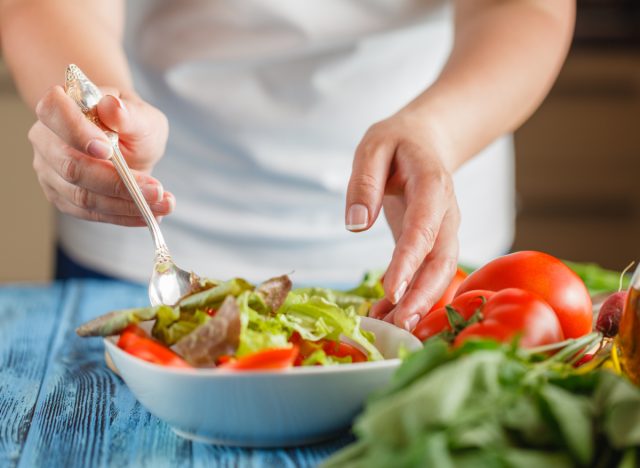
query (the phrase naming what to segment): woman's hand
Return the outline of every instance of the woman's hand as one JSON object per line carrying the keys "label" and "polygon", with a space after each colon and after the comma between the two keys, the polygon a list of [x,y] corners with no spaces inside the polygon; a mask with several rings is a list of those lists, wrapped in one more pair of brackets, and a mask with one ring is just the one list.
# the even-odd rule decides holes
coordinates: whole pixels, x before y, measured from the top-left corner
{"label": "woman's hand", "polygon": [[[107,160],[111,155],[111,147],[107,138],[101,130],[87,120],[72,99],[68,97],[60,86],[55,86],[46,92],[36,107],[37,121],[30,130],[29,137],[34,149],[33,167],[46,196],[60,211],[82,219],[128,226],[145,226],[143,219],[111,162]],[[172,212],[176,201],[171,193],[163,191],[161,183],[149,175],[154,166],[163,154],[168,134],[167,118],[162,113],[133,94],[122,93],[112,90],[103,90],[106,94],[98,104],[98,114],[102,122],[108,127],[119,133],[121,150],[154,214],[159,218]]]}
{"label": "woman's hand", "polygon": [[348,230],[357,231],[368,229],[376,219],[382,206],[395,239],[396,246],[384,278],[385,299],[374,305],[370,315],[393,323],[408,330],[412,330],[423,314],[427,312],[443,293],[457,268],[458,248],[457,232],[460,218],[451,175],[454,165],[445,139],[435,126],[406,109],[391,117],[374,125],[368,130],[356,151],[351,178],[348,186],[346,223]]}

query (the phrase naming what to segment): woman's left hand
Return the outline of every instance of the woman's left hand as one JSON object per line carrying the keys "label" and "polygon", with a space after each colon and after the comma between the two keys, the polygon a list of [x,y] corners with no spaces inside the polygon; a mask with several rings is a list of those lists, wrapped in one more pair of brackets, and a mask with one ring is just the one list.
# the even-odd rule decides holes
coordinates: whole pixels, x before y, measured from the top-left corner
{"label": "woman's left hand", "polygon": [[384,277],[385,298],[373,306],[370,315],[390,322],[411,331],[422,317],[442,295],[456,271],[458,255],[457,233],[460,217],[451,174],[454,168],[453,158],[442,132],[433,124],[405,109],[397,114],[372,126],[366,133],[356,151],[347,193],[346,226],[351,231],[365,231],[375,222],[382,206],[396,242],[392,258]]}

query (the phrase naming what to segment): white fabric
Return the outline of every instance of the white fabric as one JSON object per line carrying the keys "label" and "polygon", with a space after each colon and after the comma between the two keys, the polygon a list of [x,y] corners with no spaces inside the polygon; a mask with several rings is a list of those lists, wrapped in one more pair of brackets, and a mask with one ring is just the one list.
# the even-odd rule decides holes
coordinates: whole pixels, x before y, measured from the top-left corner
{"label": "white fabric", "polygon": [[[452,13],[449,5],[437,1],[383,0],[187,0],[129,2],[126,46],[138,92],[168,115],[171,131],[166,154],[153,173],[177,198],[176,212],[163,220],[162,229],[177,264],[202,274],[226,279],[237,275],[256,280],[292,271],[296,282],[356,282],[364,270],[386,267],[394,245],[382,215],[371,232],[354,234],[344,229],[344,199],[354,150],[368,126],[392,114],[427,87],[443,66],[452,45]],[[509,249],[513,233],[512,143],[507,136],[485,150],[454,175],[463,220],[460,233],[462,262],[478,264]],[[153,255],[152,244],[147,229],[134,229],[87,222],[60,215],[59,232],[63,248],[75,259],[112,275],[143,281],[149,277]]]}

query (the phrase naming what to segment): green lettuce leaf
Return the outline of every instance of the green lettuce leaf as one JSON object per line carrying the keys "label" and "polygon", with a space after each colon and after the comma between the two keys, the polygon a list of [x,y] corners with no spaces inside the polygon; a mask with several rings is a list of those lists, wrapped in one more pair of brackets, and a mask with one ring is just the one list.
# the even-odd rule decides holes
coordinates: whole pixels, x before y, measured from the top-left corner
{"label": "green lettuce leaf", "polygon": [[366,272],[360,284],[356,286],[356,287],[346,291],[345,294],[359,296],[368,299],[378,300],[384,297],[384,290],[381,281],[384,271],[382,270],[375,270],[373,271]]}
{"label": "green lettuce leaf", "polygon": [[351,356],[340,357],[334,356],[328,356],[323,349],[319,349],[314,352],[302,362],[302,366],[327,365],[334,365],[339,364],[352,363],[352,359]]}
{"label": "green lettuce leaf", "polygon": [[372,335],[360,330],[360,316],[355,313],[354,307],[348,307],[344,309],[322,297],[312,296],[291,292],[278,312],[277,316],[281,323],[299,333],[303,339],[314,341],[325,338],[334,341],[338,341],[342,335],[350,339],[367,353],[370,360],[380,360],[384,359],[372,342]]}
{"label": "green lettuce leaf", "polygon": [[211,318],[204,310],[208,309],[219,309],[226,297],[239,295],[244,291],[254,289],[251,284],[242,279],[236,278],[222,283],[211,281],[201,280],[202,285],[208,284],[213,286],[184,298],[175,307],[171,308],[166,307],[158,311],[156,321],[152,330],[152,336],[168,346],[173,345],[205,323]]}
{"label": "green lettuce leaf", "polygon": [[265,304],[260,295],[251,291],[246,291],[239,296],[237,301],[239,309],[241,325],[240,338],[236,356],[239,357],[269,348],[279,348],[292,346],[288,341],[291,331],[279,321],[274,318],[267,307],[262,310],[256,310],[251,304]]}
{"label": "green lettuce leaf", "polygon": [[210,319],[209,315],[199,309],[182,311],[175,308],[165,308],[158,312],[156,321],[152,329],[152,336],[168,346],[171,346],[193,331],[201,325],[205,324]]}
{"label": "green lettuce leaf", "polygon": [[384,290],[380,281],[383,271],[372,271],[365,274],[360,284],[350,290],[342,291],[333,289],[316,287],[298,288],[294,290],[294,293],[311,297],[321,297],[343,308],[353,307],[358,315],[363,316],[368,315],[371,305],[376,301],[384,296]]}

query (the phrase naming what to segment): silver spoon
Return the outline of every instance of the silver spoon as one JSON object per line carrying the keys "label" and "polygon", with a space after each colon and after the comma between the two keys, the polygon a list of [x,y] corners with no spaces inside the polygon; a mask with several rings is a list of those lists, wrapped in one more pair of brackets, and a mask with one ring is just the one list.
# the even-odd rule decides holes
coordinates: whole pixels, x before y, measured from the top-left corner
{"label": "silver spoon", "polygon": [[148,289],[151,305],[175,305],[179,299],[189,293],[197,281],[197,276],[178,267],[174,264],[158,224],[149,207],[119,148],[119,141],[118,134],[104,126],[99,119],[97,112],[97,104],[103,96],[100,90],[85,75],[76,65],[72,64],[67,66],[65,82],[65,91],[78,105],[87,119],[99,127],[110,140],[113,150],[110,158],[136,205],[140,211],[149,229],[155,245],[155,257],[154,266]]}

